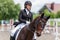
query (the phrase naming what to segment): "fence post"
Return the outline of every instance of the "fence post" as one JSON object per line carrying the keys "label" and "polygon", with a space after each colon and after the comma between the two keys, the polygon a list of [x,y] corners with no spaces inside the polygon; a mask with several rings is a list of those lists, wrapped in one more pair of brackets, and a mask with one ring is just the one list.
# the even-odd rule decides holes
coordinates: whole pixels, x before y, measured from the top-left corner
{"label": "fence post", "polygon": [[58,27],[57,23],[58,25],[57,21],[58,22],[55,18],[55,22],[56,32],[55,36],[56,36],[55,40],[60,40],[58,36],[59,35],[58,31]]}
{"label": "fence post", "polygon": [[1,23],[1,31],[4,31],[4,20],[2,20]]}
{"label": "fence post", "polygon": [[10,28],[13,29],[15,27],[13,26],[14,20],[13,19],[10,19]]}

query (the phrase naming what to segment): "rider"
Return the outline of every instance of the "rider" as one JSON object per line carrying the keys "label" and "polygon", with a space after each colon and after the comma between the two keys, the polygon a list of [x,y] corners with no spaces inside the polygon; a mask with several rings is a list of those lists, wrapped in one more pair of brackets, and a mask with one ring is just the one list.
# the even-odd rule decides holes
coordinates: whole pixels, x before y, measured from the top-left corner
{"label": "rider", "polygon": [[[33,18],[33,15],[31,11],[30,12],[32,4],[30,1],[26,1],[24,5],[24,9],[20,11],[19,18],[18,17],[19,22],[15,29],[15,30],[20,28],[24,28],[23,27],[23,25],[28,24],[31,22],[32,22]],[[34,34],[35,35],[33,39],[34,40],[36,40],[36,35]],[[13,33],[12,32],[12,34],[13,34]],[[21,26],[22,26],[22,27],[21,27]]]}
{"label": "rider", "polygon": [[[18,19],[20,23],[24,24],[22,25],[30,23],[33,19],[33,15],[31,11],[30,12],[32,4],[30,1],[26,1],[24,5],[24,9],[20,12],[19,17],[19,19]],[[36,40],[36,37],[33,39]]]}
{"label": "rider", "polygon": [[24,9],[20,11],[19,18],[20,19],[18,19],[20,23],[25,23],[23,24],[30,23],[33,19],[33,15],[31,11],[30,12],[32,4],[30,1],[26,1],[24,5]]}

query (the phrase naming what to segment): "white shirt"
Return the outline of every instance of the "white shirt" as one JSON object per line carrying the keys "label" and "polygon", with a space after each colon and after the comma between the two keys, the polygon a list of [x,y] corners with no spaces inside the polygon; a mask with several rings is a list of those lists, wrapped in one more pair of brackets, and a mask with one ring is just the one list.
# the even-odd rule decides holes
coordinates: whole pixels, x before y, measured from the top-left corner
{"label": "white shirt", "polygon": [[28,16],[29,12],[27,9],[25,9],[27,13]]}

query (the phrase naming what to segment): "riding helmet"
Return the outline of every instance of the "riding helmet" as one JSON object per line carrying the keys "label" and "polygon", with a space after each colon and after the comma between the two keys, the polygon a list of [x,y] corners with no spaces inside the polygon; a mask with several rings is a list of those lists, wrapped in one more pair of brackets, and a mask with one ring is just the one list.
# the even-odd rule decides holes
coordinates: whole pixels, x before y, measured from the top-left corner
{"label": "riding helmet", "polygon": [[31,1],[26,1],[24,5],[26,8],[26,5],[32,6],[32,5]]}

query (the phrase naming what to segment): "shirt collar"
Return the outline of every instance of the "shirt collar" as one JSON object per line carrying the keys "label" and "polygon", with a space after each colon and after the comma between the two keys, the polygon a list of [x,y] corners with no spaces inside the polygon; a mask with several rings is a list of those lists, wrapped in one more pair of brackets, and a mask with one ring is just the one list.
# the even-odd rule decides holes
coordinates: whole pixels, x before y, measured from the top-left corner
{"label": "shirt collar", "polygon": [[30,12],[26,9],[25,9],[27,13],[28,15],[29,13]]}
{"label": "shirt collar", "polygon": [[30,12],[26,9],[25,8],[26,12]]}

